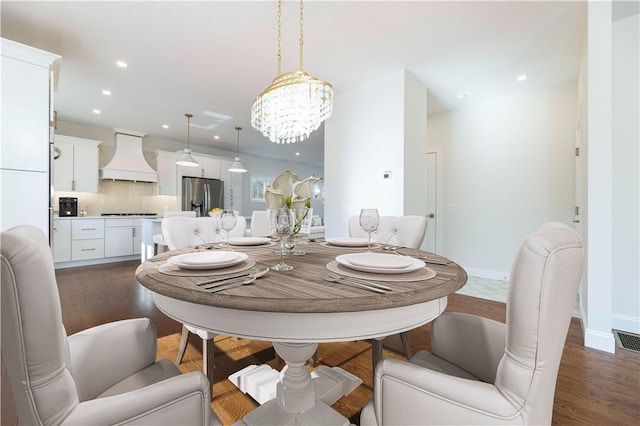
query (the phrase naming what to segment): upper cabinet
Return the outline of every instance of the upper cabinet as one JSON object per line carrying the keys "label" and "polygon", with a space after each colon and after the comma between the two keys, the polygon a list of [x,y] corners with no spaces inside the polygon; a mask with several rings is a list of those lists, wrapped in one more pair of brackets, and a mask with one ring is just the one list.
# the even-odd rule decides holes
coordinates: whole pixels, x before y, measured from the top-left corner
{"label": "upper cabinet", "polygon": [[50,125],[52,117],[51,101],[52,103],[51,65],[59,56],[2,38],[1,46],[2,58],[1,66],[2,74],[2,118],[0,168],[5,169],[49,173],[49,159]]}
{"label": "upper cabinet", "polygon": [[194,154],[193,158],[199,163],[199,167],[177,166],[178,175],[181,180],[182,176],[216,179],[220,179],[220,160],[214,157],[198,154]]}
{"label": "upper cabinet", "polygon": [[61,135],[55,135],[55,147],[58,151],[57,159],[54,162],[54,187],[56,191],[74,192],[89,192],[98,193],[99,153],[99,146],[101,141],[73,137]]}

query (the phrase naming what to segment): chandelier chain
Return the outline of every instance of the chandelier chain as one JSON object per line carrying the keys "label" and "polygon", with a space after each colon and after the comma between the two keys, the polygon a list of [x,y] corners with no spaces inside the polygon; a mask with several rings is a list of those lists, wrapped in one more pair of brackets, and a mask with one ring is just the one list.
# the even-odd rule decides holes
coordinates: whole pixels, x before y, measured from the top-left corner
{"label": "chandelier chain", "polygon": [[303,20],[303,0],[300,0],[300,15],[299,19],[300,27],[299,52],[299,70],[303,72],[303,47],[304,43]]}
{"label": "chandelier chain", "polygon": [[281,57],[282,59],[281,50],[281,18],[282,12],[281,14],[282,6],[282,0],[278,0],[278,11],[277,16],[278,14],[277,33],[277,41],[278,45],[277,52],[277,57],[278,75],[282,74],[281,73]]}

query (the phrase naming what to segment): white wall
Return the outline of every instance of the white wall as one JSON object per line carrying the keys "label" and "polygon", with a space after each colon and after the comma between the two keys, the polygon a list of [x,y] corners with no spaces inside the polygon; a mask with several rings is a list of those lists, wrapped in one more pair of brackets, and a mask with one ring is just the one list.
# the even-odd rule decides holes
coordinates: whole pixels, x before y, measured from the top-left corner
{"label": "white wall", "polygon": [[516,252],[524,237],[538,228],[542,223],[553,220],[570,224],[573,217],[574,191],[574,147],[576,116],[577,85],[573,81],[544,91],[498,96],[482,102],[478,101],[458,110],[429,117],[428,142],[430,148],[442,148],[443,192],[444,214],[441,218],[443,227],[443,254],[461,264],[469,274],[497,279],[506,279]]}
{"label": "white wall", "polygon": [[640,334],[640,159],[640,110],[639,106],[640,92],[639,78],[640,74],[640,15],[636,14],[614,22],[612,30],[612,159],[613,163],[612,174],[612,203],[613,242],[612,251],[612,328]]}
{"label": "white wall", "polygon": [[[326,237],[346,236],[348,217],[359,214],[361,208],[377,208],[381,215],[400,215],[419,212],[425,213],[423,197],[425,187],[426,156],[426,88],[405,70],[399,69],[335,95],[333,116],[325,123],[325,197]],[[415,161],[415,152],[422,156],[422,161]],[[390,179],[383,179],[384,172],[390,172]]]}
{"label": "white wall", "polygon": [[[403,154],[404,150],[402,101],[403,95],[403,70],[398,70],[392,73],[335,95],[332,117],[325,122],[325,236],[330,237],[345,236],[348,228],[348,218],[359,213],[361,208],[378,208],[380,215],[402,215],[403,199]],[[383,180],[384,171],[391,171],[391,179]]]}
{"label": "white wall", "polygon": [[585,345],[614,353],[615,343],[611,330],[612,268],[612,134],[611,116],[612,100],[611,21],[612,13],[610,0],[600,2],[589,2],[588,9],[587,59],[588,127],[588,173],[586,177],[587,203],[588,218],[587,225],[587,285],[588,297],[582,313],[583,327],[585,331]]}

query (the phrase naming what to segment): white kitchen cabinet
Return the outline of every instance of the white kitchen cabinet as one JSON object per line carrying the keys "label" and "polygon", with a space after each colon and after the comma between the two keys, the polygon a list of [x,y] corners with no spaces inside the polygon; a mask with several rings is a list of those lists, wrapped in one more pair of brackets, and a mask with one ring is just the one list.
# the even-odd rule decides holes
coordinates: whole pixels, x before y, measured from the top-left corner
{"label": "white kitchen cabinet", "polygon": [[158,195],[163,195],[176,196],[176,184],[177,180],[176,169],[177,168],[176,161],[176,153],[174,152],[155,150],[156,158],[156,164],[158,176],[157,186],[158,190]]}
{"label": "white kitchen cabinet", "polygon": [[3,38],[1,46],[2,52],[2,141],[0,163],[1,169],[48,172],[49,168],[50,80],[50,66],[59,56],[7,40]]}
{"label": "white kitchen cabinet", "polygon": [[242,211],[243,181],[245,173],[233,173],[228,171],[234,161],[226,160],[221,160],[221,179],[224,183],[224,204],[225,208],[233,209],[238,211]]}
{"label": "white kitchen cabinet", "polygon": [[196,156],[196,160],[201,164],[201,173],[199,177],[214,179],[220,179],[220,166],[221,162],[216,158],[204,156]]}
{"label": "white kitchen cabinet", "polygon": [[55,146],[59,151],[59,156],[54,162],[54,182],[55,190],[68,192],[72,191],[98,193],[99,153],[99,146],[102,142],[94,140],[61,135],[55,135]]}
{"label": "white kitchen cabinet", "polygon": [[0,42],[1,62],[1,107],[2,115],[0,157],[1,200],[0,205],[0,230],[5,230],[17,225],[26,224],[38,226],[48,238],[51,224],[50,219],[50,143],[53,95],[52,90],[52,63],[61,57],[56,55],[2,38]]}
{"label": "white kitchen cabinet", "polygon": [[104,257],[126,256],[141,253],[141,223],[140,219],[130,218],[116,218],[112,219],[105,219],[105,246]]}
{"label": "white kitchen cabinet", "polygon": [[0,192],[2,199],[1,205],[0,227],[3,231],[18,225],[28,224],[38,226],[49,237],[49,200],[49,173],[14,170],[8,170],[0,169]]}
{"label": "white kitchen cabinet", "polygon": [[71,261],[71,220],[62,220],[58,219],[54,220],[53,249],[54,262],[66,262]]}
{"label": "white kitchen cabinet", "polygon": [[71,220],[72,250],[72,261],[102,258],[104,257],[104,219],[99,219],[77,219]]}
{"label": "white kitchen cabinet", "polygon": [[193,158],[199,163],[200,167],[177,166],[178,173],[180,180],[184,176],[207,178],[220,179],[220,159],[213,157],[204,155],[194,154]]}

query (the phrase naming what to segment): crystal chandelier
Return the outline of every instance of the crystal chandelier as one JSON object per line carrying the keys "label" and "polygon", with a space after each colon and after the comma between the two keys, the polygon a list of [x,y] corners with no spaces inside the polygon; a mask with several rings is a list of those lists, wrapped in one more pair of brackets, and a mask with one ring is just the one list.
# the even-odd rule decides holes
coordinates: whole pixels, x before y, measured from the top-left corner
{"label": "crystal chandelier", "polygon": [[251,123],[253,127],[274,143],[293,143],[304,140],[309,137],[310,133],[317,129],[323,121],[330,117],[332,112],[333,89],[330,83],[319,80],[303,71],[303,2],[300,0],[300,13],[299,70],[281,74],[281,10],[282,0],[278,0],[278,51],[277,55],[278,75],[262,93],[255,98],[251,110]]}

